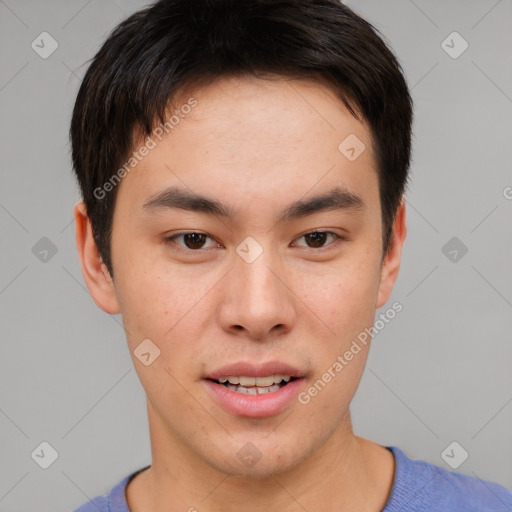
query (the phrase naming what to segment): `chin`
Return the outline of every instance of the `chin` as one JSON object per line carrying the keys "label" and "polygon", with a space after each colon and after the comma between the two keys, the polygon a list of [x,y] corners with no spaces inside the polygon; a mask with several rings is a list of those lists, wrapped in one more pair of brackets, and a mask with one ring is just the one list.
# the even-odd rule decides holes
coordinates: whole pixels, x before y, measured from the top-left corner
{"label": "chin", "polygon": [[[260,436],[238,436],[233,439],[229,451],[227,443],[223,444],[225,451],[217,457],[208,457],[208,463],[218,471],[228,474],[232,477],[259,479],[266,479],[286,472],[297,466],[309,455],[302,450],[307,446],[290,436],[280,439],[274,435],[271,440],[267,431]],[[310,447],[311,453],[314,447]]]}

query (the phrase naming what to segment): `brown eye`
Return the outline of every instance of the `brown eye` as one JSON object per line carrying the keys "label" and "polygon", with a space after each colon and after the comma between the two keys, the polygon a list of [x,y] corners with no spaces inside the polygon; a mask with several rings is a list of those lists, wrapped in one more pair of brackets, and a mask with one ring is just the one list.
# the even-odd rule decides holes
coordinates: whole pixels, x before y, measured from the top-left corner
{"label": "brown eye", "polygon": [[323,232],[316,232],[309,234],[305,235],[305,239],[308,241],[308,245],[311,247],[315,247],[315,248],[323,246],[327,237],[327,233]]}
{"label": "brown eye", "polygon": [[[207,241],[209,239],[213,241],[211,237],[204,233],[194,232],[187,233],[179,233],[166,238],[165,241],[167,243],[171,242],[176,244],[180,249],[188,249],[192,251],[197,251],[204,248]],[[178,239],[182,239],[182,242],[177,242]]]}
{"label": "brown eye", "polygon": [[[344,238],[337,234],[332,232],[326,231],[313,231],[315,232],[308,233],[301,236],[298,240],[303,239],[306,241],[307,247],[312,248],[322,248],[326,245],[326,241],[329,237],[333,237],[333,242],[327,244],[327,246],[331,245],[338,240],[343,240]],[[299,246],[303,246],[302,244],[298,244]]]}
{"label": "brown eye", "polygon": [[185,244],[187,248],[192,249],[201,249],[205,242],[206,235],[199,233],[189,233],[182,236]]}

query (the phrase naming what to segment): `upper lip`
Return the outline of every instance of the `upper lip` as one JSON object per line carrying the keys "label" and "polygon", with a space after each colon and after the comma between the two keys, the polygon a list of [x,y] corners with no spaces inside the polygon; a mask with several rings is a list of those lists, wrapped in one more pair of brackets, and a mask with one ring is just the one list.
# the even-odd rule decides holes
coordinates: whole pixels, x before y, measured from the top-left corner
{"label": "upper lip", "polygon": [[217,380],[221,377],[236,376],[261,377],[272,375],[288,375],[292,377],[299,378],[305,376],[304,372],[295,367],[283,362],[275,361],[269,361],[261,363],[255,363],[247,361],[241,361],[225,365],[208,373],[204,378],[209,379]]}

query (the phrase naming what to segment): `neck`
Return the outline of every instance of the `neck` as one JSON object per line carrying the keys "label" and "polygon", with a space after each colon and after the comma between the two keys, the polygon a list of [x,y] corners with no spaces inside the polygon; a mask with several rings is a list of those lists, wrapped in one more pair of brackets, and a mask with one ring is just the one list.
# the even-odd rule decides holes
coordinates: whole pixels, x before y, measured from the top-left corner
{"label": "neck", "polygon": [[[394,470],[394,460],[391,452],[376,444],[353,435],[350,415],[348,411],[340,426],[313,452],[305,455],[302,460],[279,471],[260,472],[255,476],[250,467],[245,474],[230,474],[215,467],[169,433],[159,421],[150,421],[150,430],[153,461],[152,466],[131,481],[126,491],[127,501],[131,512],[180,510],[194,512],[238,512],[241,508],[246,512],[260,512],[264,510],[323,512],[362,510],[370,512],[378,512],[384,507],[392,486]],[[150,419],[156,420],[155,411],[151,411]],[[264,453],[258,465],[266,459]],[[148,402],[148,413],[151,408]]]}

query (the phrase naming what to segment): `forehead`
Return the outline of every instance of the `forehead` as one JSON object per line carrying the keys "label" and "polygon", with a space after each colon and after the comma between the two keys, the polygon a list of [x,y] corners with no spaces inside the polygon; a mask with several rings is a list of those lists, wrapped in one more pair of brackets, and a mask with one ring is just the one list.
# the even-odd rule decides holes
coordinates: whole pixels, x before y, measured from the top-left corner
{"label": "forehead", "polygon": [[[272,75],[264,79],[244,75],[239,77],[219,77],[212,84],[194,89],[188,94],[182,92],[176,99],[174,108],[177,112],[192,96],[197,100],[197,106],[186,116],[190,123],[179,123],[190,128],[209,130],[213,129],[221,137],[216,140],[220,143],[243,141],[247,145],[252,140],[257,144],[264,144],[275,149],[276,154],[283,141],[287,143],[311,141],[318,143],[320,134],[324,140],[327,135],[340,136],[350,128],[366,136],[366,126],[351,115],[341,100],[325,81],[296,79]],[[306,147],[298,147],[297,151]]]}
{"label": "forehead", "polygon": [[[377,185],[377,176],[369,131],[366,125],[353,117],[333,91],[327,85],[314,81],[275,77],[264,80],[246,76],[217,78],[212,84],[183,92],[173,104],[174,123],[163,134],[160,140],[152,134],[155,145],[122,182],[122,187],[127,191],[121,195],[142,205],[148,197],[168,186],[181,186],[199,194],[223,198],[232,205],[263,202],[272,194],[282,203],[287,203],[315,188],[315,193],[341,184],[359,195],[371,195]],[[347,141],[359,141],[364,150],[352,161],[344,152]],[[138,148],[145,144],[140,138]]]}

